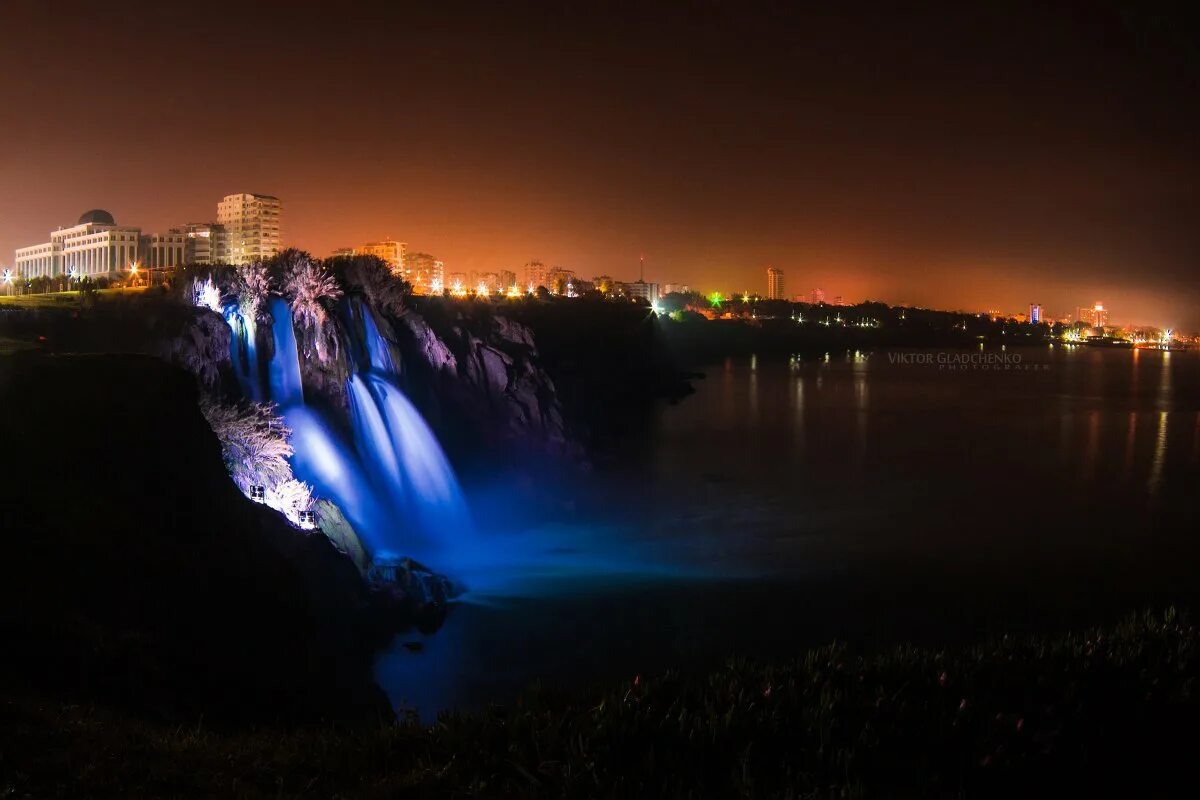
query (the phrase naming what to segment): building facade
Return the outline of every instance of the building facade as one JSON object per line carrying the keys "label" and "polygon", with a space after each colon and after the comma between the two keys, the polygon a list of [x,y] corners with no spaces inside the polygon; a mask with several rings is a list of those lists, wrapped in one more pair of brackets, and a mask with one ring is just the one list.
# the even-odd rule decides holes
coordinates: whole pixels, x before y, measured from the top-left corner
{"label": "building facade", "polygon": [[269,258],[282,250],[281,226],[282,204],[279,198],[267,195],[244,193],[228,195],[218,203],[217,222],[226,229],[230,264],[241,265]]}
{"label": "building facade", "polygon": [[407,267],[406,260],[407,244],[388,239],[382,241],[366,243],[360,247],[355,247],[353,251],[354,255],[370,255],[378,257],[388,263],[394,275],[401,276],[412,282]]}
{"label": "building facade", "polygon": [[1042,308],[1040,304],[1032,303],[1029,307],[1029,313],[1028,318],[1030,323],[1039,324],[1042,320]]}
{"label": "building facade", "polygon": [[228,241],[227,232],[224,226],[217,223],[188,223],[171,231],[183,234],[185,238],[184,247],[184,264],[223,264],[229,262]]}
{"label": "building facade", "polygon": [[142,265],[154,269],[176,268],[185,264],[185,251],[186,235],[182,229],[175,228],[164,234],[149,234],[141,237],[141,257]]}
{"label": "building facade", "polygon": [[640,280],[623,284],[623,288],[625,292],[630,298],[635,299],[643,300],[650,305],[654,305],[659,300],[659,285],[655,283]]}
{"label": "building facade", "polygon": [[413,288],[415,294],[439,294],[450,287],[445,275],[444,262],[427,253],[420,252],[409,254],[405,251],[405,277]]}
{"label": "building facade", "polygon": [[524,264],[525,281],[526,287],[529,291],[533,291],[540,287],[545,287],[549,288],[549,270],[543,262],[537,260],[533,260]]}
{"label": "building facade", "polygon": [[784,283],[784,275],[783,270],[773,267],[768,267],[767,272],[767,299],[772,300],[782,300],[786,298]]}
{"label": "building facade", "polygon": [[16,273],[23,278],[68,276],[83,277],[110,277],[128,269],[140,260],[141,230],[136,227],[118,225],[107,211],[96,209],[83,213],[75,226],[59,229],[51,233],[49,242],[18,249],[15,255]]}

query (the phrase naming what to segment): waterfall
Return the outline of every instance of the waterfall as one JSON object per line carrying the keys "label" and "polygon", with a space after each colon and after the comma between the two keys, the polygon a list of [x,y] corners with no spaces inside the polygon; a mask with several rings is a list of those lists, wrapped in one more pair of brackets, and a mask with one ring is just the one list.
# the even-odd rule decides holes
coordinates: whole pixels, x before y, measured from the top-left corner
{"label": "waterfall", "polygon": [[296,341],[290,309],[282,298],[272,297],[268,305],[273,318],[272,329],[275,353],[268,364],[269,398],[281,408],[286,409],[298,404],[303,404],[303,390]]}
{"label": "waterfall", "polygon": [[358,305],[369,368],[349,376],[346,387],[350,407],[349,438],[341,433],[348,426],[333,413],[305,405],[296,341],[290,309],[282,298],[270,298],[274,352],[265,364],[256,363],[253,322],[243,319],[235,306],[226,307],[225,316],[233,331],[231,350],[235,371],[247,397],[274,401],[292,431],[292,469],[297,478],[313,486],[316,494],[336,502],[376,562],[407,556],[436,559],[440,565],[453,557],[454,548],[471,535],[472,527],[461,487],[432,430],[398,386],[396,364],[368,305]]}
{"label": "waterfall", "polygon": [[225,305],[223,315],[231,330],[230,349],[231,363],[240,387],[245,395],[254,402],[263,401],[261,382],[257,380],[256,374],[258,367],[255,336],[254,320],[244,320],[236,302]]}
{"label": "waterfall", "polygon": [[365,341],[369,358],[370,368],[383,374],[392,375],[396,373],[391,351],[379,331],[373,315],[370,309],[359,303],[358,307],[362,315],[365,334]]}

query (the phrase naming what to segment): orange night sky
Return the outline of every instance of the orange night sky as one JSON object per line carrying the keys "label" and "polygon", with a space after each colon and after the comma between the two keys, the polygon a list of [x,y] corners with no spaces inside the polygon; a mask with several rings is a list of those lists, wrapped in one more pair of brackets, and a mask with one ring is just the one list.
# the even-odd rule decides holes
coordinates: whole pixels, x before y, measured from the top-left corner
{"label": "orange night sky", "polygon": [[592,274],[636,277],[638,254],[645,253],[648,280],[687,282],[697,289],[764,290],[767,264],[784,268],[789,294],[824,288],[827,296],[1018,312],[1039,301],[1057,316],[1102,299],[1118,321],[1200,329],[1197,154],[1198,46],[1175,21],[1100,3],[1063,11],[1016,5],[994,13],[952,4],[918,22],[895,10],[822,17],[777,4],[700,3],[687,5],[439,4],[437,11],[403,6],[209,3],[166,10],[149,3],[85,4],[8,1],[0,9],[5,68],[0,78],[0,265],[11,266],[13,251],[96,206],[148,231],[214,217],[217,199],[236,190],[281,196],[287,242],[317,254],[389,235],[444,259],[450,271],[516,269],[532,257]]}

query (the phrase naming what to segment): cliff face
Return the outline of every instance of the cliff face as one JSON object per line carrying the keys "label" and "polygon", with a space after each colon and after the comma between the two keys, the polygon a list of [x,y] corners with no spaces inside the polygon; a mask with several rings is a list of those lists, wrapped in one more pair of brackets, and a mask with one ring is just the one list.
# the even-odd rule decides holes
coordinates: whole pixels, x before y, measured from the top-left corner
{"label": "cliff face", "polygon": [[[301,368],[307,398],[334,408],[347,408],[345,385],[350,373],[369,367],[364,314],[370,314],[407,393],[451,452],[459,456],[481,450],[501,448],[510,454],[576,458],[580,453],[571,441],[553,381],[542,367],[531,332],[526,327],[492,311],[486,304],[445,303],[435,300],[394,311],[381,311],[360,295],[341,299],[330,321],[339,346],[322,360],[312,348],[300,347]],[[261,325],[259,348],[270,348],[270,343],[262,340]]]}
{"label": "cliff face", "polygon": [[509,452],[572,457],[578,454],[570,439],[553,381],[540,365],[538,352],[529,329],[493,312],[489,306],[445,307],[435,308],[428,303],[425,314],[408,308],[396,322],[398,348],[408,370],[404,376],[411,395],[442,428],[457,430],[460,446],[464,435],[482,446],[502,448]]}
{"label": "cliff face", "polygon": [[195,381],[182,371],[145,356],[28,356],[0,358],[0,405],[13,415],[0,429],[6,499],[0,506],[0,636],[7,652],[0,669],[47,689],[111,699],[163,714],[187,713],[268,718],[391,714],[371,678],[371,649],[379,634],[376,604],[354,565],[323,536],[296,531],[276,513],[241,496],[227,475],[216,439],[198,410]]}

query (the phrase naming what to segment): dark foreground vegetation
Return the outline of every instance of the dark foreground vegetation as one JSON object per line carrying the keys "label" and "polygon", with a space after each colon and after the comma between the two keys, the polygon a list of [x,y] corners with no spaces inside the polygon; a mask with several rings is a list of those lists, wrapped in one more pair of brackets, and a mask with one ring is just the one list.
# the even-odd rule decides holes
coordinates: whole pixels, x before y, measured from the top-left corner
{"label": "dark foreground vegetation", "polygon": [[1039,638],[1005,639],[955,652],[905,648],[863,659],[834,644],[787,663],[732,662],[718,672],[645,676],[596,694],[564,695],[533,691],[513,706],[473,715],[447,715],[430,728],[411,722],[353,727],[314,724],[278,729],[152,723],[104,708],[63,704],[11,692],[0,707],[0,790],[6,796],[623,797],[1081,796],[1088,792],[1154,794],[1188,773],[1194,737],[1200,635],[1172,611],[1144,615],[1103,630]]}

